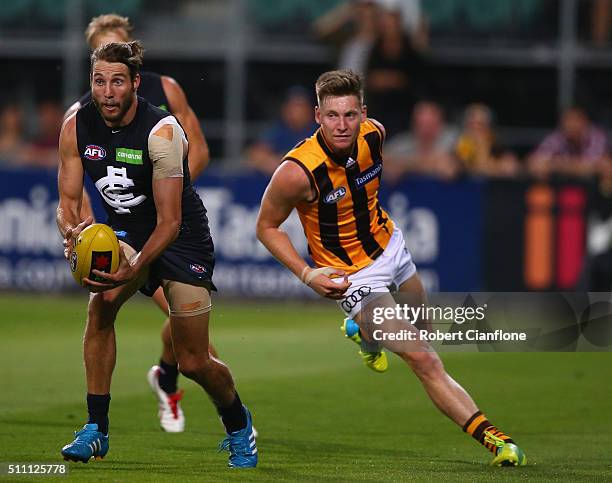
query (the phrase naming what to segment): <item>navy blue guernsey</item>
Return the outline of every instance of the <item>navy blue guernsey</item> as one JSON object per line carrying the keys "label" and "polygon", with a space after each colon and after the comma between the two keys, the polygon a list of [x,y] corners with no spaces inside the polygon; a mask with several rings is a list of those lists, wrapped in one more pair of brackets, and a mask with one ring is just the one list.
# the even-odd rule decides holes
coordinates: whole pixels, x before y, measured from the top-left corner
{"label": "navy blue guernsey", "polygon": [[[137,94],[142,97],[155,106],[161,109],[171,112],[168,100],[163,89],[161,77],[159,74],[151,72],[141,71],[140,74],[141,79]],[[79,100],[80,105],[82,106],[91,101],[91,90],[88,90]]]}
{"label": "navy blue guernsey", "polygon": [[[154,106],[139,96],[138,104],[135,116],[131,123],[121,128],[111,128],[106,125],[93,102],[89,102],[79,109],[76,115],[76,127],[78,148],[84,169],[93,181],[101,196],[108,218],[107,223],[116,231],[125,231],[130,234],[130,240],[136,250],[140,250],[154,229],[157,223],[157,216],[152,189],[152,179],[153,169],[148,150],[148,138],[153,128],[163,119],[171,115],[167,112]],[[190,242],[195,240],[210,242],[210,234],[205,209],[201,200],[191,185],[187,157],[183,158],[182,222],[178,238],[173,244],[182,241]]]}

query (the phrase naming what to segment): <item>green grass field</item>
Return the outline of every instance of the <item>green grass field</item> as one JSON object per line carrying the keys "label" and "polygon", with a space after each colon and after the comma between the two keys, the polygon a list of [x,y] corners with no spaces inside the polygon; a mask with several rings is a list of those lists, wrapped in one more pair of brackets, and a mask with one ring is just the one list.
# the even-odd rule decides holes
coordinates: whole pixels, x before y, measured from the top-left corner
{"label": "green grass field", "polygon": [[[517,481],[610,481],[612,477],[612,354],[509,354],[479,353],[442,355],[448,371],[463,384],[492,422],[513,436],[528,454],[529,466],[522,468],[492,468],[486,465],[492,456],[435,409],[414,377],[398,358],[392,358],[389,372],[381,375],[368,371],[356,354],[357,347],[340,336],[341,314],[334,304],[217,303],[213,312],[212,337],[222,357],[232,369],[242,398],[252,410],[258,431],[259,467],[254,470],[231,470],[226,467],[227,454],[216,451],[223,432],[213,407],[196,384],[181,378],[186,394],[183,406],[187,417],[187,432],[167,435],[158,428],[156,404],[144,377],[148,369],[159,358],[159,330],[164,316],[145,298],[136,298],[124,308],[117,323],[118,357],[112,389],[110,451],[105,460],[84,465],[71,462],[69,480],[124,481],[350,481]],[[81,343],[86,297],[61,298],[0,295],[0,462],[61,462],[60,448],[72,439],[72,432],[83,425],[86,419],[84,373],[81,358]]]}

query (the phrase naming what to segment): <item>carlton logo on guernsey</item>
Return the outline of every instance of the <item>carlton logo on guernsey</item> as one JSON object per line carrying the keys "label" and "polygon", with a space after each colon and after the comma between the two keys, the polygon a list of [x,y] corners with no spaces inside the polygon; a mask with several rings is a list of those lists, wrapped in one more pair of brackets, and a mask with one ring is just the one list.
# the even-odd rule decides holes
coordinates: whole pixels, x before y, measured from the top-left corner
{"label": "carlton logo on guernsey", "polygon": [[344,270],[349,275],[367,266],[383,252],[389,241],[395,225],[379,204],[378,193],[382,171],[382,133],[372,121],[368,120],[362,123],[353,151],[349,157],[339,157],[328,147],[320,129],[289,152],[284,159],[295,162],[304,169],[316,194],[313,199],[298,205],[297,209],[307,237],[310,253],[317,266],[328,266]]}

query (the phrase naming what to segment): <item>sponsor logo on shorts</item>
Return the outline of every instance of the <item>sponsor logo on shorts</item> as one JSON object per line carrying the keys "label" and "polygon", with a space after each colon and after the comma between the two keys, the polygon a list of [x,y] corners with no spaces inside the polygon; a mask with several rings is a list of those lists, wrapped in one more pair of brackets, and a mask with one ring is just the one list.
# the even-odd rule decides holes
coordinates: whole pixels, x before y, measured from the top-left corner
{"label": "sponsor logo on shorts", "polygon": [[71,253],[70,260],[70,267],[72,272],[76,272],[78,260],[78,257],[76,251],[74,251]]}
{"label": "sponsor logo on shorts", "polygon": [[120,231],[114,231],[115,235],[118,237],[122,238],[127,236],[127,232],[123,230],[118,230]]}
{"label": "sponsor logo on shorts", "polygon": [[354,291],[349,295],[342,300],[341,306],[347,313],[358,305],[357,304],[363,300],[366,296],[370,295],[371,291],[371,286],[363,286]]}
{"label": "sponsor logo on shorts", "polygon": [[91,145],[87,145],[84,152],[84,157],[90,160],[95,161],[104,159],[106,156],[106,150],[102,147],[93,144]]}
{"label": "sponsor logo on shorts", "polygon": [[207,271],[207,270],[204,266],[197,264],[190,264],[190,269],[194,272],[200,274],[206,273]]}
{"label": "sponsor logo on shorts", "polygon": [[382,170],[382,164],[376,164],[368,169],[364,172],[359,175],[355,178],[355,184],[357,188],[360,188],[366,184],[377,178],[380,174]]}
{"label": "sponsor logo on shorts", "polygon": [[327,195],[324,200],[324,202],[328,204],[332,204],[336,203],[342,198],[345,196],[347,191],[345,187],[340,187],[335,190],[327,194]]}
{"label": "sponsor logo on shorts", "polygon": [[116,148],[116,161],[119,162],[135,165],[143,165],[143,151],[134,149],[122,148]]}

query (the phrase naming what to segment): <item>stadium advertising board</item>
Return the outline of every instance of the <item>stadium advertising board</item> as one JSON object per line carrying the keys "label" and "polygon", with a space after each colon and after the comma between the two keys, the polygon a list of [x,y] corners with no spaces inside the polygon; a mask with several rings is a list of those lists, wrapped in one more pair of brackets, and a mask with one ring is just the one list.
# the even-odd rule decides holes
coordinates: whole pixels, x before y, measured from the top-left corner
{"label": "stadium advertising board", "polygon": [[554,179],[547,183],[501,180],[492,180],[486,186],[484,217],[483,286],[492,291],[569,291],[584,288],[584,263],[587,253],[587,234],[589,222],[589,202],[592,192],[588,183],[570,179]]}
{"label": "stadium advertising board", "polygon": [[[420,179],[385,188],[381,194],[381,202],[404,233],[409,248],[427,287],[432,290],[457,291],[477,290],[481,287],[482,183],[471,181],[446,184],[431,180]],[[221,292],[252,297],[272,297],[313,296],[312,291],[274,260],[255,237],[255,224],[260,201],[268,180],[257,175],[227,176],[208,174],[196,187],[207,209],[216,252],[215,282]],[[62,244],[55,222],[57,199],[56,173],[7,169],[1,172],[0,217],[0,289],[58,291],[76,288],[68,266],[62,256]],[[308,250],[298,217],[295,212],[283,225],[300,253],[307,258]],[[95,194],[94,205],[98,220],[105,219]]]}
{"label": "stadium advertising board", "polygon": [[76,288],[68,265],[63,256],[62,238],[59,234],[55,220],[55,213],[58,200],[56,174],[51,172],[18,170],[20,171],[0,171],[1,180],[0,185],[0,266],[0,288],[10,290],[57,291],[69,288]]}

